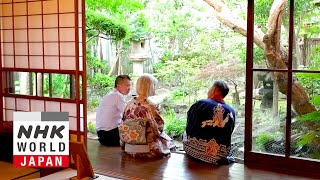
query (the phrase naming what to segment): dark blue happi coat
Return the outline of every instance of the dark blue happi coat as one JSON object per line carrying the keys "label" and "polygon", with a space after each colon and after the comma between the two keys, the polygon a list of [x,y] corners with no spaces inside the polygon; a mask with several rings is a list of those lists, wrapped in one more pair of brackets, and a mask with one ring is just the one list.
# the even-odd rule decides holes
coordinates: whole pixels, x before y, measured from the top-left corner
{"label": "dark blue happi coat", "polygon": [[183,144],[186,153],[195,158],[205,162],[219,164],[229,164],[235,161],[230,153],[231,139],[231,135],[234,129],[235,123],[235,111],[226,103],[210,99],[198,100],[194,105],[192,105],[188,112],[186,132],[184,136]]}

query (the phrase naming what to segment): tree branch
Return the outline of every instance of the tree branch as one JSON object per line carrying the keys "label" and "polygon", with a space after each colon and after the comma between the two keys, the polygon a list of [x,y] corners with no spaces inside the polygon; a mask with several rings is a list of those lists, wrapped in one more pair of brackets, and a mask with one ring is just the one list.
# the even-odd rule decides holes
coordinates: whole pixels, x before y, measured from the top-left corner
{"label": "tree branch", "polygon": [[[231,14],[233,14],[223,2],[224,1],[218,0],[203,0],[207,3],[214,9],[214,15],[215,15],[217,19],[230,28],[234,31],[239,33],[243,35],[243,36],[247,36],[247,22],[243,19],[236,17],[235,17]],[[259,27],[255,26],[254,31],[254,43],[259,47],[263,49],[264,49],[263,37],[265,35]]]}
{"label": "tree branch", "polygon": [[[282,14],[285,6],[286,0],[275,0],[270,11],[268,22],[268,30],[266,34],[263,33],[259,27],[255,26],[254,29],[254,43],[260,48],[264,49],[265,56],[271,68],[276,69],[288,69],[287,64],[288,58],[287,53],[284,47],[280,43],[280,38],[282,18]],[[234,17],[233,14],[223,2],[223,0],[203,0],[207,3],[213,8],[216,18],[225,25],[244,36],[247,36],[247,31],[246,27],[247,23],[244,19],[240,19],[239,17]],[[306,114],[312,112],[316,110],[315,106],[309,102],[309,98],[303,87],[299,83],[298,81],[294,80],[292,84],[292,104],[295,111],[300,115]],[[288,77],[287,73],[279,72],[274,72],[280,93],[287,94]]]}

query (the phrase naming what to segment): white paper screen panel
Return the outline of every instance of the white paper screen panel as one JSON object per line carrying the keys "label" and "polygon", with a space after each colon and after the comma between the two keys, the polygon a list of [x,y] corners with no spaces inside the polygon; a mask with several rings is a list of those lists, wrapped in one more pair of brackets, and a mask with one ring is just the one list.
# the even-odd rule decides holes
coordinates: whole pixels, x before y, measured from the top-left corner
{"label": "white paper screen panel", "polygon": [[[75,28],[78,28],[78,38],[81,43],[82,41],[82,19],[81,15],[82,9],[80,0],[78,3],[78,8],[79,12],[78,17],[78,27],[76,27],[75,6],[75,0],[49,0],[43,1],[37,0],[29,1],[13,0],[13,5],[11,0],[7,1],[2,0],[1,3],[9,3],[7,4],[1,4],[1,15],[6,17],[1,17],[1,26],[2,30],[1,37],[2,57],[3,61],[2,66],[8,68],[38,69],[59,70],[77,70],[76,61],[83,60],[76,57],[76,48],[79,47],[79,55],[82,56],[82,44],[76,43],[75,32]],[[79,62],[79,69],[83,70],[82,66],[83,62]],[[9,57],[14,55],[17,57]],[[11,61],[16,61],[15,63]]]}
{"label": "white paper screen panel", "polygon": [[69,116],[76,117],[76,104],[74,103],[63,103],[65,102],[61,103],[62,112],[69,112]]}
{"label": "white paper screen panel", "polygon": [[41,42],[42,40],[42,30],[40,29],[29,29],[28,31],[29,39],[29,43],[37,42]]}
{"label": "white paper screen panel", "polygon": [[12,56],[14,52],[13,49],[13,43],[12,43],[6,42],[8,43],[2,43],[3,51],[2,50],[3,54]]}
{"label": "white paper screen panel", "polygon": [[13,121],[13,112],[15,111],[11,110],[5,110],[4,119],[4,121]]}
{"label": "white paper screen panel", "polygon": [[29,28],[42,28],[42,16],[40,15],[34,15],[32,16],[28,16],[28,24]]}
{"label": "white paper screen panel", "polygon": [[[25,28],[23,29],[27,28],[27,16],[16,16],[18,17],[14,17],[14,21],[13,22],[14,22],[14,26],[16,29],[21,28]],[[10,27],[8,28],[12,29],[12,27]],[[12,22],[10,23],[11,25],[12,23]]]}
{"label": "white paper screen panel", "polygon": [[2,31],[3,35],[2,38],[2,42],[8,42],[12,43],[13,41],[13,30],[4,30]]}
{"label": "white paper screen panel", "polygon": [[27,56],[28,54],[28,47],[27,43],[17,43],[13,44],[15,45],[15,54],[18,56]]}
{"label": "white paper screen panel", "polygon": [[43,49],[42,51],[43,47],[43,44],[40,42],[36,43],[29,43],[29,52],[30,56],[35,55],[42,56],[43,54]]}
{"label": "white paper screen panel", "polygon": [[74,67],[76,66],[76,62],[75,57],[60,57],[60,61],[61,69],[64,70],[72,70],[76,69]]}
{"label": "white paper screen panel", "polygon": [[12,21],[13,17],[2,17],[2,21],[1,26],[3,29],[12,29],[13,27],[13,19]]}
{"label": "white paper screen panel", "polygon": [[4,97],[3,100],[4,108],[7,109],[15,109],[15,98],[8,97]]}
{"label": "white paper screen panel", "polygon": [[42,60],[43,58],[39,56],[30,56],[29,58],[30,64],[30,68],[39,69],[43,69],[43,60]]}
{"label": "white paper screen panel", "polygon": [[80,104],[80,117],[82,118],[84,116],[83,105],[84,104]]}
{"label": "white paper screen panel", "polygon": [[60,39],[64,41],[75,41],[75,34],[74,36],[75,32],[75,29],[73,28],[62,28],[58,29],[60,30]]}
{"label": "white paper screen panel", "polygon": [[5,67],[11,68],[14,67],[14,60],[13,56],[2,56],[3,60],[3,64],[1,64]]}
{"label": "white paper screen panel", "polygon": [[3,4],[2,7],[2,14],[1,12],[2,16],[12,16],[12,4]]}
{"label": "white paper screen panel", "polygon": [[58,4],[57,0],[51,0],[49,1],[43,1],[43,13],[47,14],[52,13],[57,13],[58,11]]}
{"label": "white paper screen panel", "polygon": [[16,68],[28,68],[28,56],[16,56],[15,63],[16,61]]}
{"label": "white paper screen panel", "polygon": [[60,106],[61,102],[49,101],[44,102],[46,103],[46,111],[49,112],[60,112],[61,110],[60,111]]}
{"label": "white paper screen panel", "polygon": [[82,118],[80,118],[80,131],[83,132],[84,132],[84,119]]}
{"label": "white paper screen panel", "polygon": [[17,111],[30,111],[30,107],[29,102],[30,100],[28,99],[16,98],[16,103]]}
{"label": "white paper screen panel", "polygon": [[45,108],[44,104],[44,101],[42,100],[31,100],[31,111],[34,112],[44,112],[44,106]]}
{"label": "white paper screen panel", "polygon": [[69,130],[73,130],[76,131],[77,129],[77,122],[76,118],[72,117],[69,117]]}
{"label": "white paper screen panel", "polygon": [[28,2],[28,14],[31,15],[41,14],[41,5],[42,7],[41,1],[37,1],[33,2]]}

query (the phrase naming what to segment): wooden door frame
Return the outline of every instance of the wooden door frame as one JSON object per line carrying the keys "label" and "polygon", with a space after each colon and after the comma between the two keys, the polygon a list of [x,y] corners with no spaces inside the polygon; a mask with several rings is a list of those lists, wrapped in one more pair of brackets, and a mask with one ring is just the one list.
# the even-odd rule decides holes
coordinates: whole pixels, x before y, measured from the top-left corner
{"label": "wooden door frame", "polygon": [[[244,163],[249,166],[261,167],[262,169],[279,170],[305,171],[306,175],[315,174],[319,174],[320,162],[315,160],[290,157],[291,125],[291,98],[292,74],[295,72],[313,72],[320,73],[320,71],[301,71],[292,69],[293,38],[294,24],[294,0],[289,0],[290,5],[289,30],[289,48],[288,53],[289,55],[288,60],[289,64],[287,70],[263,69],[255,69],[253,66],[253,54],[254,32],[254,0],[248,0],[247,19],[247,33],[246,68],[246,81],[245,114],[245,140]],[[253,71],[280,71],[288,73],[288,88],[286,122],[286,128],[285,135],[286,139],[285,154],[284,156],[280,155],[263,153],[253,152],[252,149],[252,104],[253,95],[252,91],[253,87]]]}

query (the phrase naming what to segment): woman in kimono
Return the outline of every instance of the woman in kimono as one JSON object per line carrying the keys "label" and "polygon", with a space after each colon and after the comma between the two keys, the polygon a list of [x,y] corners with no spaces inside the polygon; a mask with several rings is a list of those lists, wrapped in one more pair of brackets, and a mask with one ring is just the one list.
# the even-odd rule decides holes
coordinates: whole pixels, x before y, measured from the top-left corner
{"label": "woman in kimono", "polygon": [[[142,158],[151,158],[162,157],[170,154],[170,149],[173,143],[171,138],[163,132],[164,122],[160,115],[156,105],[151,102],[147,97],[155,95],[155,88],[157,83],[157,79],[153,76],[149,74],[144,74],[137,79],[136,87],[137,97],[134,97],[127,105],[124,111],[123,118],[123,124],[119,127],[120,131],[120,138],[122,141],[121,145],[123,150],[128,154],[135,157]],[[130,152],[126,151],[124,146],[132,146],[126,142],[129,142],[141,142],[146,141],[144,146],[148,149],[142,152],[136,151]],[[135,121],[136,120],[144,120],[145,124],[141,123],[138,126],[137,124],[135,129],[131,129],[125,124],[131,121]],[[144,129],[143,133],[138,133],[141,132],[143,127]]]}

